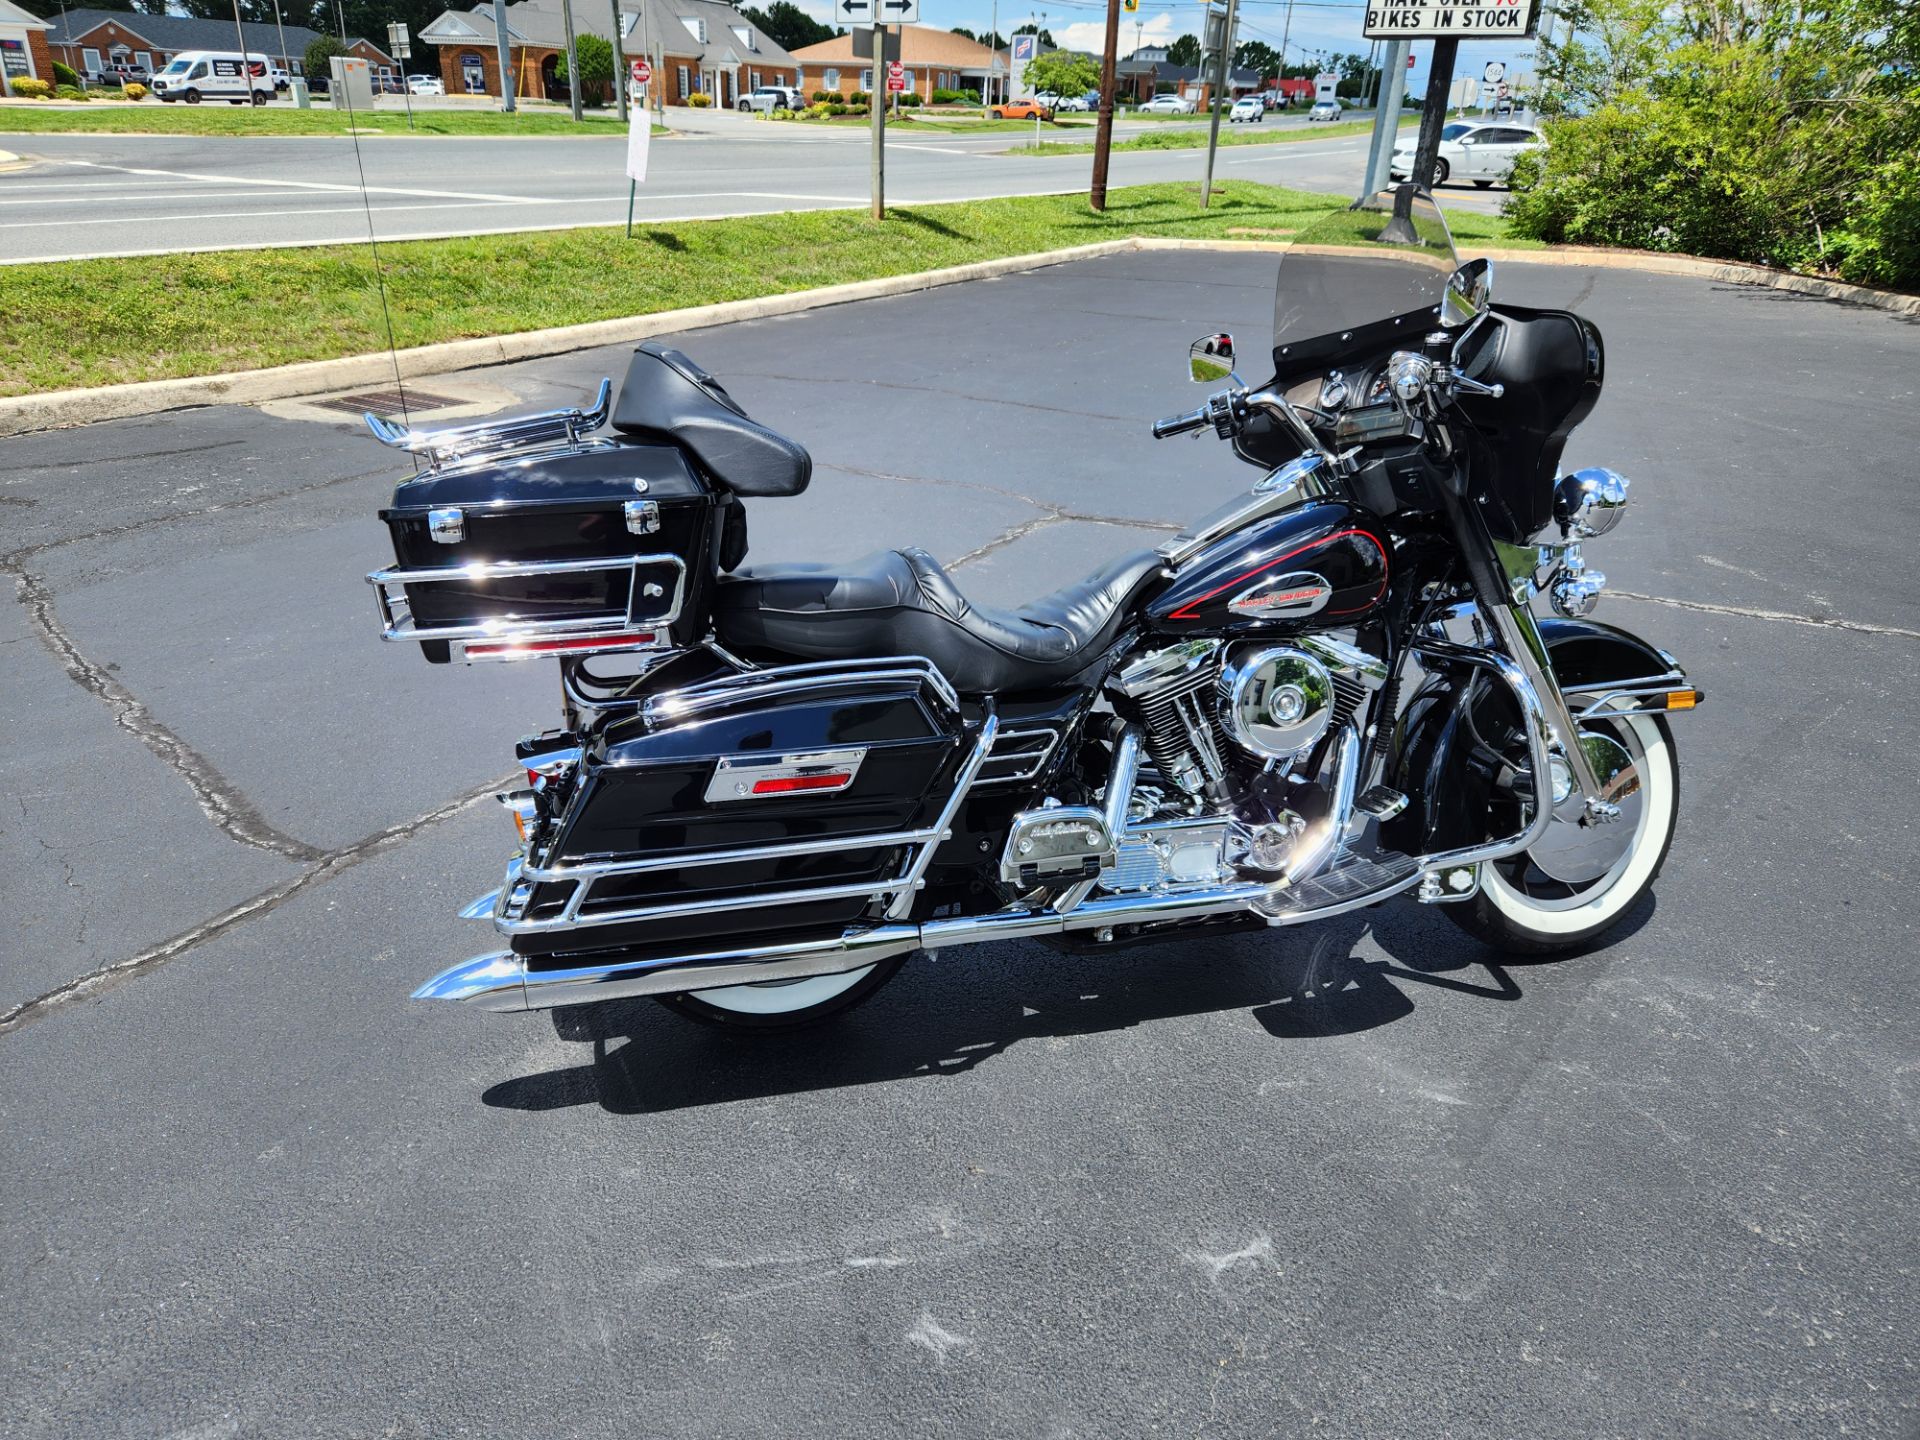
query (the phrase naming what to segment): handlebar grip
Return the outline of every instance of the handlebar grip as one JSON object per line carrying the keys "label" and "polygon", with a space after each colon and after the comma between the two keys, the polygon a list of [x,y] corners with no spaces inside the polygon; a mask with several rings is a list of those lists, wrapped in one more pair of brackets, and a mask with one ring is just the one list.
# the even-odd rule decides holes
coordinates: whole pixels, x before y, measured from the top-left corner
{"label": "handlebar grip", "polygon": [[1166,438],[1201,428],[1210,423],[1208,409],[1203,406],[1196,410],[1157,421],[1152,427],[1153,438]]}

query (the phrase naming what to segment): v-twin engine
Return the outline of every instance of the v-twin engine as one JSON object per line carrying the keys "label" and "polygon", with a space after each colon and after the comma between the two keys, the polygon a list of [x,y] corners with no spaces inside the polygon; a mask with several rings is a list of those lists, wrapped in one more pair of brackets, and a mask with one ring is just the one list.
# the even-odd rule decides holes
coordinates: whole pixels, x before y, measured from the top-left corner
{"label": "v-twin engine", "polygon": [[1194,641],[1143,654],[1122,667],[1110,684],[1118,711],[1137,724],[1146,761],[1136,778],[1117,773],[1113,783],[1128,785],[1124,828],[1114,836],[1116,862],[1100,876],[1102,889],[1126,891],[1215,882],[1240,872],[1295,874],[1304,847],[1330,856],[1329,831],[1344,829],[1348,817],[1336,791],[1344,787],[1350,805],[1358,748],[1353,738],[1364,726],[1370,698],[1389,678],[1385,664],[1348,641],[1320,633],[1278,643]]}

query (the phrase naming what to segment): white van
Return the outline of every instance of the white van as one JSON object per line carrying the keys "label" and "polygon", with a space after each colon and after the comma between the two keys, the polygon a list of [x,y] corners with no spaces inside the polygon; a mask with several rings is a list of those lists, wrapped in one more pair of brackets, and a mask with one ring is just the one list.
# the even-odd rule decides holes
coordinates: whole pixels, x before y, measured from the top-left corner
{"label": "white van", "polygon": [[250,52],[243,61],[240,52],[210,51],[184,51],[151,78],[150,92],[164,102],[179,100],[196,105],[203,99],[225,100],[233,104],[265,105],[275,92],[269,60],[263,53]]}

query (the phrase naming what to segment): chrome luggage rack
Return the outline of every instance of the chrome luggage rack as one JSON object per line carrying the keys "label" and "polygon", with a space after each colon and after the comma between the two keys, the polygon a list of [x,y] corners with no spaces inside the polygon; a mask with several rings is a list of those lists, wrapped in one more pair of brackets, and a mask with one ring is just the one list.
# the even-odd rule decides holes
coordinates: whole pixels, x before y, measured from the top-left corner
{"label": "chrome luggage rack", "polygon": [[[444,567],[388,568],[368,574],[379,608],[383,641],[446,641],[459,645],[462,660],[506,660],[668,647],[670,626],[681,614],[687,583],[687,563],[672,553],[548,562],[478,562]],[[627,571],[629,576],[626,607],[560,619],[495,618],[462,624],[416,625],[405,590],[406,585],[547,577],[605,571]],[[658,584],[642,579],[643,568],[670,566],[676,578],[669,598]],[[636,613],[638,603],[663,598],[667,603],[657,614]]]}
{"label": "chrome luggage rack", "polygon": [[373,436],[387,446],[425,457],[430,468],[437,468],[450,462],[476,460],[558,441],[576,451],[599,443],[586,438],[608,422],[613,404],[612,379],[603,376],[591,408],[543,411],[495,418],[468,425],[421,430],[395,424],[368,411],[362,417]]}

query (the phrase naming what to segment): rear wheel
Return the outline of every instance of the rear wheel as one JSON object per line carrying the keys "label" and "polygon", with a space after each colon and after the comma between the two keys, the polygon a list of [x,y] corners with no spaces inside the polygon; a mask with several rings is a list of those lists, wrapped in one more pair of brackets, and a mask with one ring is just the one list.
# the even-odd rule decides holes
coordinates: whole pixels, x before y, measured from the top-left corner
{"label": "rear wheel", "polygon": [[736,107],[740,113],[750,113],[752,108],[750,103],[745,100],[741,100]]}
{"label": "rear wheel", "polygon": [[263,92],[253,92],[252,103],[257,107],[263,107],[268,103],[269,97],[267,93]]}
{"label": "rear wheel", "polygon": [[1006,117],[1004,110],[996,108],[991,113],[992,118],[1000,120],[1004,120]]}
{"label": "rear wheel", "polygon": [[907,956],[897,956],[845,973],[727,987],[660,997],[661,1004],[691,1019],[725,1029],[766,1033],[804,1028],[850,1010],[872,996],[897,973]]}
{"label": "rear wheel", "polygon": [[1601,826],[1581,826],[1577,818],[1582,803],[1577,798],[1563,805],[1540,844],[1530,852],[1480,866],[1480,891],[1472,901],[1443,907],[1454,923],[1495,948],[1521,954],[1548,954],[1575,948],[1607,931],[1646,893],[1657,877],[1672,843],[1679,797],[1679,776],[1674,745],[1665,721],[1651,715],[1587,721],[1582,733],[1602,742],[1587,747],[1603,775],[1603,787],[1622,811],[1618,819]]}

